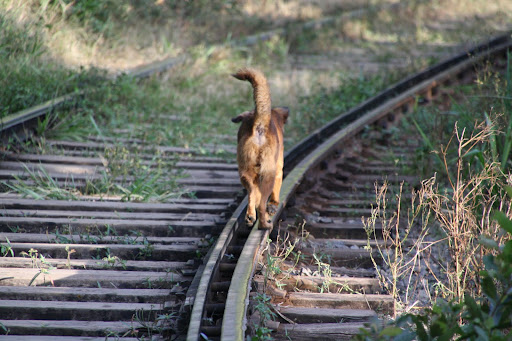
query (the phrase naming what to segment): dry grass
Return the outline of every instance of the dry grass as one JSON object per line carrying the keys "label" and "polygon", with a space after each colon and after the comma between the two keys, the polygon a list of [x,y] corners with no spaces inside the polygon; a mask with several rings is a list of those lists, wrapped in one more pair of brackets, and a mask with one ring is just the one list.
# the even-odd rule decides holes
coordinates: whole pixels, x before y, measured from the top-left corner
{"label": "dry grass", "polygon": [[[52,57],[69,66],[92,66],[114,70],[124,69],[186,52],[193,46],[223,42],[230,37],[235,38],[269,30],[280,26],[337,15],[359,8],[371,9],[393,1],[359,1],[351,2],[302,0],[292,1],[253,1],[235,2],[231,7],[228,1],[212,1],[219,6],[209,5],[203,10],[199,7],[171,5],[172,1],[149,1],[144,9],[128,1],[122,18],[112,18],[110,26],[106,24],[95,31],[88,25],[82,25],[65,17],[73,10],[73,3],[68,1],[38,1],[4,0],[3,10],[15,13],[21,26],[44,26],[45,42],[52,52]],[[450,0],[446,1],[411,1],[397,11],[370,12],[362,18],[356,18],[337,23],[335,28],[319,33],[319,37],[304,46],[308,53],[322,53],[343,52],[348,43],[353,43],[371,54],[382,55],[384,51],[378,51],[374,46],[369,49],[365,45],[372,44],[381,46],[389,43],[401,45],[398,49],[391,46],[385,52],[392,53],[408,46],[412,49],[419,44],[437,45],[450,44],[462,44],[476,41],[497,31],[509,28],[512,21],[512,4],[506,0],[481,1],[471,0]],[[61,8],[58,3],[70,3]]]}
{"label": "dry grass", "polygon": [[[376,205],[373,209],[371,217],[363,221],[367,229],[369,240],[383,240],[382,247],[377,243],[377,248],[384,262],[384,266],[375,266],[384,289],[396,298],[398,312],[408,312],[415,309],[429,307],[439,298],[449,301],[463,302],[466,295],[477,297],[482,294],[480,272],[485,268],[482,260],[485,254],[493,250],[482,247],[482,243],[502,245],[505,237],[497,222],[493,220],[494,211],[502,211],[510,218],[510,202],[507,198],[504,188],[510,185],[510,176],[501,172],[499,163],[488,162],[482,170],[468,164],[468,158],[478,147],[488,142],[494,133],[492,126],[484,123],[475,126],[472,133],[455,125],[452,138],[446,145],[440,147],[439,154],[444,163],[444,172],[450,175],[446,184],[437,179],[436,175],[422,182],[421,189],[412,192],[412,202],[401,206],[402,188],[397,195],[398,201],[398,208],[395,212],[387,206],[387,183],[376,187]],[[449,149],[456,149],[457,160],[453,163],[448,152]],[[382,234],[376,232],[375,225],[376,220],[382,222]]]}
{"label": "dry grass", "polygon": [[[496,209],[507,211],[508,215],[510,207],[503,207],[507,202],[503,188],[507,183],[507,179],[501,171],[498,163],[488,162],[481,171],[473,172],[467,172],[468,163],[467,159],[477,146],[486,143],[495,133],[492,126],[483,123],[475,127],[472,133],[468,133],[465,128],[460,128],[456,125],[454,129],[453,139],[448,142],[446,146],[441,146],[440,152],[448,178],[449,185],[442,190],[434,177],[424,183],[426,202],[445,236],[451,262],[439,262],[446,279],[441,281],[444,295],[462,301],[466,294],[477,295],[481,293],[479,272],[483,269],[482,259],[483,251],[479,242],[481,236],[488,236],[502,244],[499,225],[492,219],[492,215]],[[455,165],[451,165],[447,155],[452,143],[456,144],[457,156]]]}

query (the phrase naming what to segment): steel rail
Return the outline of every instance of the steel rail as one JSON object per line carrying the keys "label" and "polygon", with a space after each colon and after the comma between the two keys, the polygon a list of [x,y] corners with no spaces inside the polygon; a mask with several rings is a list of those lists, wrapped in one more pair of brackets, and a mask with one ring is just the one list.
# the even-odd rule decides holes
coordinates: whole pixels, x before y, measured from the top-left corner
{"label": "steel rail", "polygon": [[194,297],[199,297],[199,301],[195,298],[189,298],[194,300],[194,302],[188,302],[188,304],[193,304],[188,331],[187,339],[197,339],[200,333],[201,323],[203,317],[207,294],[209,288],[222,257],[226,250],[229,243],[237,229],[243,224],[244,219],[243,219],[248,200],[246,196],[223,229],[210,253],[206,264],[202,272],[199,284]]}
{"label": "steel rail", "polygon": [[71,101],[84,92],[80,91],[76,93],[64,95],[50,100],[43,103],[7,116],[0,119],[0,136],[4,145],[12,135],[16,135],[19,139],[23,140],[28,137],[28,126],[34,121],[42,116],[47,114],[57,107]]}
{"label": "steel rail", "polygon": [[[280,215],[307,171],[313,168],[327,156],[335,150],[342,141],[355,135],[367,125],[375,123],[390,113],[401,115],[411,110],[418,96],[430,97],[432,90],[444,82],[494,55],[505,53],[512,48],[512,34],[508,33],[499,36],[412,76],[408,77],[336,118],[321,128],[315,131],[290,150],[285,157],[285,170],[287,174],[283,182],[280,197],[281,202],[272,222],[277,223]],[[258,230],[258,221],[251,232],[235,268],[232,281],[229,287],[222,323],[221,340],[243,340],[246,327],[246,312],[249,300],[250,281],[254,272],[256,257],[260,247],[268,236],[268,231]],[[205,304],[206,298],[200,295],[206,295],[206,290],[197,296],[194,306],[194,313],[191,318],[187,340],[195,340],[199,338],[201,321],[196,321],[203,318],[203,308],[195,305]],[[238,208],[231,218],[231,227],[242,223],[247,203],[246,199]],[[201,278],[203,286],[212,279]],[[215,270],[210,269],[209,273],[214,274]]]}

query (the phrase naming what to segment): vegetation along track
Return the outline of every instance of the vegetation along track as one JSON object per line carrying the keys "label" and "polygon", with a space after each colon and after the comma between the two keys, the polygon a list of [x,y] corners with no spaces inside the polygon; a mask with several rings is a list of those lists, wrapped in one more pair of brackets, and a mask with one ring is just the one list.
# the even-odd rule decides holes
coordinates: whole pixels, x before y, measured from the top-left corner
{"label": "vegetation along track", "polygon": [[[243,340],[248,327],[254,326],[248,319],[260,320],[275,314],[277,323],[272,324],[277,339],[307,340],[314,339],[349,339],[369,319],[379,313],[393,315],[395,310],[393,297],[380,293],[380,286],[375,276],[369,251],[363,247],[367,242],[365,230],[360,217],[370,215],[370,204],[375,198],[374,182],[387,180],[391,187],[415,185],[419,179],[402,174],[417,143],[416,137],[396,135],[400,119],[418,105],[445,104],[451,98],[450,85],[468,83],[474,80],[478,66],[487,61],[502,69],[507,65],[507,54],[512,46],[510,33],[494,39],[404,80],[342,115],[309,136],[288,153],[285,162],[286,175],[281,192],[281,205],[274,219],[275,226],[296,226],[285,231],[275,228],[272,239],[283,240],[289,234],[301,237],[301,242],[294,245],[294,252],[300,251],[304,259],[310,259],[315,268],[305,266],[291,278],[280,278],[277,272],[271,274],[275,254],[290,252],[278,243],[267,245],[268,232],[256,228],[248,229],[243,222],[245,199],[233,214],[212,250],[199,284],[188,332],[188,339],[193,340],[200,338],[229,340]],[[263,293],[270,295],[274,309],[262,301]],[[266,263],[257,270],[257,259],[262,255],[266,255]],[[396,126],[395,140],[389,133],[391,126]],[[274,278],[284,290],[270,283]],[[256,328],[253,335],[263,333]],[[330,257],[330,266],[324,261]],[[304,229],[309,234],[304,239]]]}

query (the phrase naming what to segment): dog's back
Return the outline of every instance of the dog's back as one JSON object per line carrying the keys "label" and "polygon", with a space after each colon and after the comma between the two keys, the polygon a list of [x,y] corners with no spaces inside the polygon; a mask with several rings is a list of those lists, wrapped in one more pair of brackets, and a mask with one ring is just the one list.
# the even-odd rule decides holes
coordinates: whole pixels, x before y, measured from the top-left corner
{"label": "dog's back", "polygon": [[240,178],[242,183],[249,193],[249,204],[247,220],[249,224],[255,221],[254,205],[258,205],[261,224],[263,228],[269,228],[270,222],[265,212],[269,211],[265,204],[272,193],[271,203],[277,205],[279,201],[274,195],[276,182],[278,182],[277,197],[281,186],[283,161],[283,127],[289,112],[286,108],[271,108],[270,90],[266,79],[260,71],[248,68],[240,70],[232,76],[238,79],[249,81],[253,87],[255,108],[253,112],[246,112],[233,119],[234,122],[242,121],[238,134],[237,161],[238,161]]}

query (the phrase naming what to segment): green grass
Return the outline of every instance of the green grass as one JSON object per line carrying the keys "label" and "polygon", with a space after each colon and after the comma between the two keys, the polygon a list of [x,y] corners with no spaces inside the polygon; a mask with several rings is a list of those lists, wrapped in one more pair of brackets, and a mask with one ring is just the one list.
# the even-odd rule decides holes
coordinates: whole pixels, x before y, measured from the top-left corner
{"label": "green grass", "polygon": [[78,200],[80,195],[117,196],[124,201],[164,201],[179,197],[185,193],[178,185],[177,180],[183,176],[181,171],[175,169],[175,160],[167,161],[161,159],[159,153],[155,152],[152,159],[146,160],[139,156],[136,152],[121,146],[105,149],[104,158],[106,165],[106,170],[99,172],[99,177],[94,179],[88,179],[84,182],[75,181],[72,177],[61,184],[51,177],[42,165],[33,171],[25,166],[26,178],[15,176],[16,182],[0,181],[0,185],[6,189],[38,200],[48,199],[69,200]]}
{"label": "green grass", "polygon": [[47,51],[39,34],[32,34],[21,27],[17,26],[12,18],[0,12],[0,58],[2,62],[0,66],[0,118],[61,95],[73,92],[84,79],[86,74],[65,69],[55,63],[45,60],[44,56]]}
{"label": "green grass", "polygon": [[[479,73],[476,82],[468,85],[456,85],[453,89],[454,94],[449,108],[443,111],[435,107],[419,107],[407,123],[413,125],[415,130],[422,136],[424,147],[417,151],[418,160],[424,160],[416,164],[424,166],[423,171],[423,176],[430,176],[433,170],[440,171],[444,168],[440,153],[430,153],[434,150],[440,151],[443,144],[448,145],[456,124],[460,135],[463,131],[466,138],[479,132],[482,128],[478,123],[488,126],[492,126],[493,132],[484,142],[474,147],[464,158],[464,169],[473,172],[482,170],[491,163],[500,163],[502,171],[510,170],[512,164],[510,158],[510,149],[512,138],[512,72],[512,56],[508,56],[508,69],[501,74],[494,71],[488,66],[483,68]],[[453,167],[457,161],[457,144],[453,142],[447,150],[448,167]]]}
{"label": "green grass", "polygon": [[319,89],[313,95],[301,98],[299,111],[293,114],[289,124],[286,128],[286,136],[292,139],[293,143],[297,142],[313,131],[367,99],[375,95],[400,78],[398,73],[386,73],[388,74],[366,75],[361,74],[358,76],[340,76],[340,86],[333,90]]}

